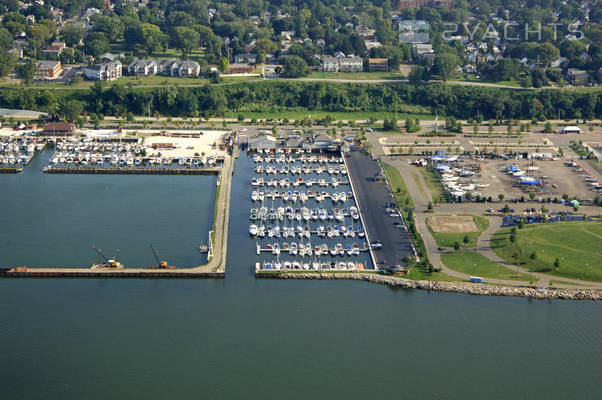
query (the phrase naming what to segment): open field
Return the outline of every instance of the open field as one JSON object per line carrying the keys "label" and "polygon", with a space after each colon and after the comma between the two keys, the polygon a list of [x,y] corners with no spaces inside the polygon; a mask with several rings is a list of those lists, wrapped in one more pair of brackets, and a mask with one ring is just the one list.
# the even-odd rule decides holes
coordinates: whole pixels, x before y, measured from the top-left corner
{"label": "open field", "polygon": [[531,277],[526,274],[522,274],[498,264],[491,261],[482,255],[478,253],[467,251],[458,251],[456,252],[445,253],[441,255],[442,262],[449,268],[462,273],[485,278],[496,279],[530,281]]}
{"label": "open field", "polygon": [[[473,215],[460,217],[456,216],[449,216],[445,217],[441,216],[432,216],[427,219],[427,226],[433,237],[439,246],[444,247],[453,247],[456,242],[465,247],[474,247],[482,232],[486,230],[489,226],[489,221],[486,217]],[[456,224],[456,231],[452,231],[448,230],[439,232],[436,231],[436,221],[432,220],[435,218],[471,218],[473,227],[466,223],[460,223]],[[463,243],[464,236],[468,236],[468,243]],[[471,230],[464,230],[464,228],[468,228]]]}
{"label": "open field", "polygon": [[[510,262],[515,262],[516,258],[512,255],[518,256],[518,261],[523,268],[539,272],[544,272],[561,277],[601,282],[602,276],[602,223],[596,222],[563,222],[546,224],[528,225],[523,229],[518,229],[515,243],[510,243],[510,228],[503,228],[493,236],[491,245],[500,257]],[[530,256],[534,251],[536,255],[535,260],[531,260]],[[559,265],[555,268],[554,263],[557,258]]]}
{"label": "open field", "polygon": [[447,199],[442,185],[440,181],[435,174],[431,169],[423,168],[418,168],[418,170],[423,176],[426,185],[431,194],[433,201],[438,202],[445,202]]}
{"label": "open field", "polygon": [[465,280],[448,275],[442,272],[435,272],[431,273],[428,277],[420,268],[416,267],[412,267],[408,275],[403,277],[408,279],[417,280],[445,281],[454,281],[456,282],[465,281]]}
{"label": "open field", "polygon": [[405,76],[398,72],[360,72],[356,73],[334,72],[312,72],[309,77],[315,79],[330,79],[351,80],[349,79],[358,80],[396,80],[405,79]]}
{"label": "open field", "polygon": [[383,162],[381,164],[395,198],[400,208],[414,208],[414,204],[412,199],[402,178],[398,170],[394,167]]}
{"label": "open field", "polygon": [[280,119],[299,120],[309,118],[313,120],[322,119],[329,115],[335,120],[355,120],[366,121],[373,117],[378,120],[388,119],[397,117],[398,120],[407,118],[425,120],[434,120],[435,116],[426,114],[383,112],[333,112],[319,111],[297,110],[289,111],[260,112],[242,111],[233,113],[234,118],[240,113],[247,119],[270,119],[275,121]]}

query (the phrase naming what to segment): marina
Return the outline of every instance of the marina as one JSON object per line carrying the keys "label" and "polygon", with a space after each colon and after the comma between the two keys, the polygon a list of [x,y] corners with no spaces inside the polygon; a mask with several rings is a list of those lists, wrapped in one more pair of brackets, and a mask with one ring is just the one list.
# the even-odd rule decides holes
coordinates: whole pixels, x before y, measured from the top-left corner
{"label": "marina", "polygon": [[[10,277],[145,277],[152,278],[175,277],[223,277],[225,272],[226,225],[222,222],[211,231],[211,216],[215,215],[216,221],[227,221],[232,161],[224,158],[219,167],[189,168],[143,168],[56,167],[47,168],[55,154],[42,150],[35,155],[21,178],[5,177],[5,186],[10,194],[42,191],[34,198],[45,198],[34,207],[28,207],[28,217],[20,221],[5,219],[5,228],[28,235],[10,235],[0,253],[2,260],[0,275]],[[86,241],[97,242],[107,249],[123,249],[110,259],[103,255],[86,267],[86,260],[93,258]],[[25,256],[10,252],[10,247],[32,240],[37,250]],[[66,249],[67,242],[59,243],[50,240],[58,231],[72,231],[76,236]],[[160,243],[167,259],[159,260],[154,248],[151,253],[145,240]],[[6,216],[15,200],[10,196],[0,203],[0,211]],[[174,194],[186,197],[186,201],[178,200],[176,208],[168,207],[165,200]],[[59,172],[99,174],[94,178],[71,176],[61,177]],[[62,259],[52,256],[51,243],[68,256]],[[200,175],[194,178],[174,176],[167,181],[158,174]],[[156,209],[157,213],[148,214],[149,209],[130,206],[143,203]],[[218,187],[221,191],[220,205],[212,205]],[[41,172],[45,167],[52,177],[45,178]],[[97,219],[97,210],[101,210],[105,218]],[[36,216],[42,219],[42,226],[35,222]],[[153,228],[157,223],[164,228],[158,231]],[[128,177],[123,174],[140,174],[140,177]],[[51,213],[42,212],[46,207],[50,207]],[[141,235],[140,231],[147,231],[149,236]],[[70,196],[68,202],[62,198],[66,195]],[[63,187],[58,193],[55,187]],[[47,219],[52,225],[44,224]],[[102,200],[111,198],[109,203]]]}
{"label": "marina", "polygon": [[22,172],[23,166],[28,166],[36,153],[44,150],[49,142],[46,139],[19,134],[11,136],[0,136],[0,170],[10,173]]}
{"label": "marina", "polygon": [[[249,210],[249,236],[256,241],[256,253],[258,260],[255,266],[256,273],[271,270],[301,270],[358,271],[373,268],[370,258],[369,249],[359,211],[355,203],[342,154],[331,155],[306,153],[302,150],[278,149],[273,152],[260,152],[253,155],[253,170],[257,175],[251,177],[251,203],[255,205]],[[308,190],[315,186],[321,190]]]}

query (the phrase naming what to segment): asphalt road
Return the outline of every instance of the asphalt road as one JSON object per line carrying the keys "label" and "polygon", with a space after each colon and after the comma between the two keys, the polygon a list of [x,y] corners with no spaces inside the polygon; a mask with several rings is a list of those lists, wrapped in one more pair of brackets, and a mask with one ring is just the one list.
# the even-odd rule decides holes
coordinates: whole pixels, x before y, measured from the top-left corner
{"label": "asphalt road", "polygon": [[[379,163],[360,151],[352,151],[347,158],[347,163],[349,171],[349,175],[353,180],[354,188],[356,192],[358,202],[371,242],[378,241],[382,242],[382,248],[374,251],[376,260],[380,269],[396,264],[401,264],[406,255],[416,255],[407,229],[401,218],[392,218],[385,213],[385,204],[395,202],[386,182],[378,182],[374,180],[374,176],[381,171]],[[394,222],[403,222],[403,227],[396,227]]]}

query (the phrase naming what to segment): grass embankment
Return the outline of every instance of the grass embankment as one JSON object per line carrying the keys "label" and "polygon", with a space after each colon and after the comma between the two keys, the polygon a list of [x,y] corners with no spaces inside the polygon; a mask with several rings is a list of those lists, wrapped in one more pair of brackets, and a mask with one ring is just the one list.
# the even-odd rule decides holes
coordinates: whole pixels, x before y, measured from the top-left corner
{"label": "grass embankment", "polygon": [[[511,228],[503,228],[494,235],[491,242],[491,246],[500,257],[510,262],[518,262],[520,266],[531,271],[543,272],[562,277],[600,282],[602,281],[602,222],[561,222],[557,223],[528,225],[521,229],[516,229],[516,239],[514,243],[510,242]],[[535,252],[535,259],[530,258]]]}
{"label": "grass embankment", "polygon": [[414,208],[414,204],[412,199],[404,182],[399,172],[395,167],[388,164],[382,161],[381,164],[397,203],[400,208]]}
{"label": "grass embankment", "polygon": [[433,201],[440,202],[446,202],[447,200],[443,187],[440,181],[435,174],[431,169],[423,168],[418,168],[418,170],[422,175],[424,179],[426,185],[431,194]]}
{"label": "grass embankment", "polygon": [[352,80],[401,80],[406,79],[404,75],[398,72],[360,72],[356,73],[334,72],[312,72],[309,76],[309,78],[314,79],[329,79]]}
{"label": "grass embankment", "polygon": [[445,281],[451,282],[452,281],[456,282],[465,281],[465,280],[448,275],[442,272],[433,272],[428,274],[428,278],[426,273],[421,269],[413,266],[407,276],[400,276],[403,278],[415,280]]}
{"label": "grass embankment", "polygon": [[441,259],[444,264],[452,270],[473,276],[477,276],[485,278],[511,280],[530,281],[534,278],[527,274],[519,273],[496,263],[491,261],[481,254],[469,251],[459,251],[455,252],[445,253],[441,255]]}
{"label": "grass embankment", "polygon": [[234,117],[241,113],[247,119],[265,120],[268,119],[274,121],[287,118],[290,121],[297,120],[310,119],[313,121],[323,119],[329,114],[335,120],[354,120],[367,121],[372,117],[378,120],[391,119],[389,118],[408,119],[433,120],[435,117],[429,114],[411,113],[377,112],[365,112],[361,111],[355,112],[333,112],[321,111],[299,110],[293,110],[289,111],[259,112],[243,111],[233,114]]}
{"label": "grass embankment", "polygon": [[[457,241],[462,247],[475,247],[480,236],[489,226],[489,220],[485,217],[481,216],[471,215],[478,228],[478,231],[472,232],[435,232],[432,227],[432,221],[430,216],[427,220],[427,226],[431,234],[439,246],[444,247],[453,247]],[[468,243],[464,243],[464,237],[468,236]]]}

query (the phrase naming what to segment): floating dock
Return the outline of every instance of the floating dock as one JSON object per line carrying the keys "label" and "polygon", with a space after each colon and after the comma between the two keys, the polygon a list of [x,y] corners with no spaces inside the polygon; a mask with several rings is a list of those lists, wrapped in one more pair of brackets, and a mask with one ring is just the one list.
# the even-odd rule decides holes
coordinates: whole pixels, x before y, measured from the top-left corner
{"label": "floating dock", "polygon": [[221,167],[197,169],[179,168],[85,168],[77,167],[73,168],[63,167],[56,167],[48,166],[43,169],[44,173],[67,174],[139,174],[178,175],[217,175],[221,169]]}

